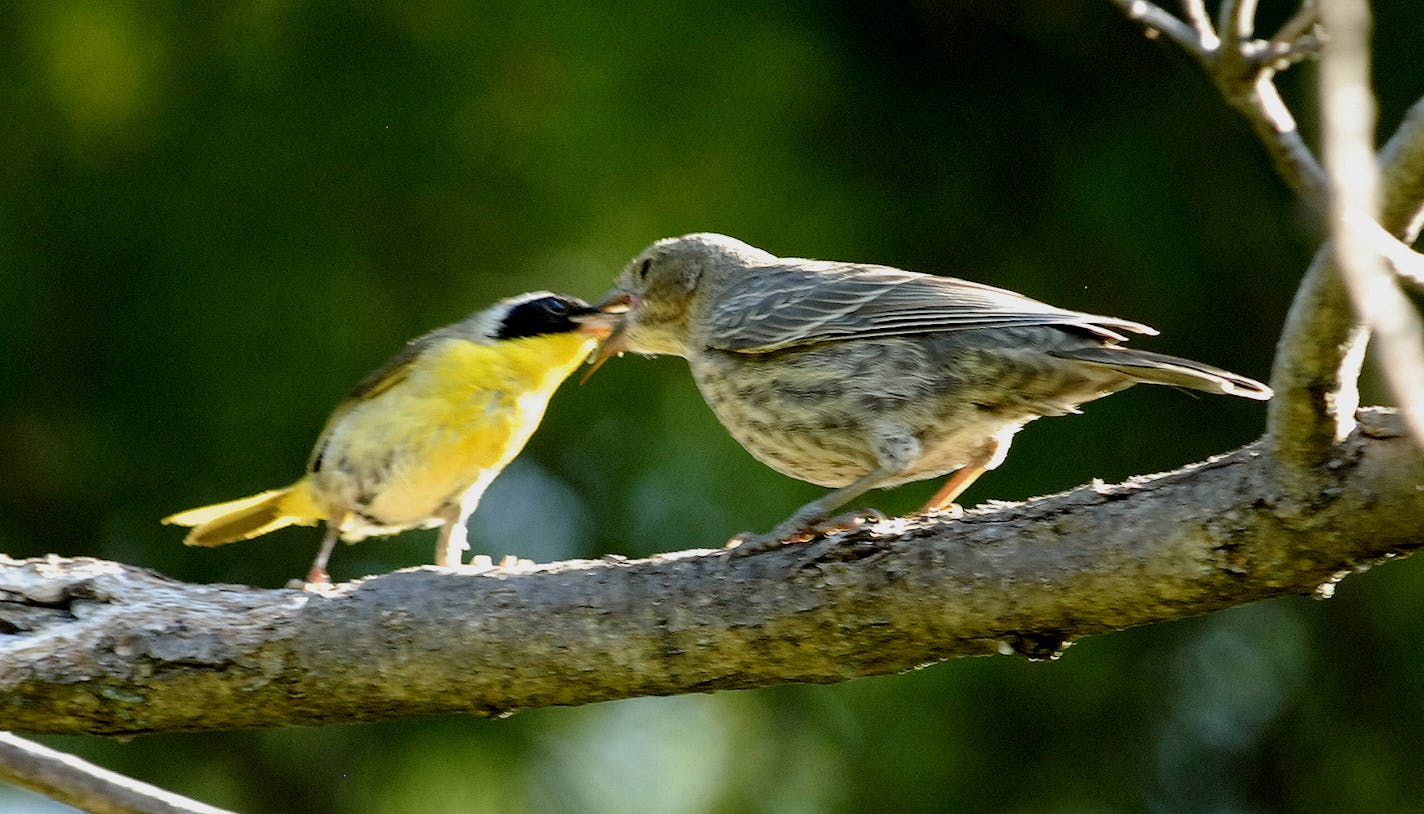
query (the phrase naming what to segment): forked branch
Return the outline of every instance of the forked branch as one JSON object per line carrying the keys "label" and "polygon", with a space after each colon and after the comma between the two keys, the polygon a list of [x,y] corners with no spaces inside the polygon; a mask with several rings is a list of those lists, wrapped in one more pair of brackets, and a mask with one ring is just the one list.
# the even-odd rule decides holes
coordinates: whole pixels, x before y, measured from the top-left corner
{"label": "forked branch", "polygon": [[1186,22],[1147,0],[1112,0],[1128,17],[1143,26],[1150,36],[1161,34],[1194,58],[1219,90],[1225,100],[1245,118],[1267,150],[1280,176],[1299,194],[1308,211],[1323,220],[1327,184],[1321,165],[1300,134],[1296,122],[1274,84],[1275,74],[1318,53],[1321,41],[1314,3],[1308,1],[1274,36],[1265,39],[1254,37],[1255,0],[1225,0],[1213,25],[1201,0],[1186,0]]}

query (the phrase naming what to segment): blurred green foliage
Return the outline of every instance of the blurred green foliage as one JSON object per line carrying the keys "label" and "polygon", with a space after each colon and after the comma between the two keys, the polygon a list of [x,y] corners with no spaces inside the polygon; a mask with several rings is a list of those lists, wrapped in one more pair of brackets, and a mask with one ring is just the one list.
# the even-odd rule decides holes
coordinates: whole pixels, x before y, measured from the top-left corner
{"label": "blurred green foliage", "polygon": [[[881,262],[1004,285],[1061,305],[1148,321],[1164,333],[1141,344],[1265,378],[1291,293],[1313,248],[1258,146],[1185,58],[1147,40],[1104,0],[853,2],[358,3],[270,0],[207,4],[61,1],[8,4],[0,34],[0,552],[111,557],[185,579],[279,585],[306,568],[319,533],[299,528],[226,549],[190,550],[156,519],[177,509],[247,494],[294,480],[327,413],[349,386],[410,338],[514,292],[544,287],[596,298],[627,259],[655,238],[697,230],[723,231],[780,254]],[[1051,665],[1001,657],[953,662],[890,678],[525,712],[503,721],[454,718],[320,728],[49,742],[181,793],[246,812],[627,811],[1417,811],[1424,783],[1418,736],[1424,729],[1424,574],[1406,562],[1345,582],[1331,603],[1284,600],[1085,641]],[[712,420],[679,360],[624,359],[556,397],[542,431],[488,494],[472,525],[477,551],[550,559],[716,545],[737,530],[766,528],[819,491],[758,466]],[[1260,404],[1141,388],[1023,432],[1005,466],[978,482],[968,500],[1013,499],[1175,466],[1251,441],[1263,428]],[[1414,60],[1424,23],[1411,0],[1376,2],[1380,104],[1385,132],[1422,90]],[[338,580],[429,561],[431,537],[418,533],[338,550],[332,568]],[[875,496],[886,511],[909,511],[936,488],[927,482]],[[1287,94],[1304,122],[1312,120],[1307,67],[1286,78]],[[1280,20],[1291,4],[1266,2],[1264,16]]]}

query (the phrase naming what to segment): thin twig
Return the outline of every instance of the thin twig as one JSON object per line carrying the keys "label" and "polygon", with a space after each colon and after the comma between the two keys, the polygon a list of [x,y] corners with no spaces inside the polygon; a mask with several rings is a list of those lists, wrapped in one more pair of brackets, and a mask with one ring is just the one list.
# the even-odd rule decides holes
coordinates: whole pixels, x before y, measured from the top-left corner
{"label": "thin twig", "polygon": [[0,780],[43,794],[55,800],[94,814],[233,814],[228,811],[204,804],[135,780],[6,732],[0,732]]}
{"label": "thin twig", "polygon": [[1254,40],[1250,43],[1247,59],[1264,70],[1279,73],[1298,63],[1318,58],[1322,47],[1321,39],[1311,34],[1303,34],[1289,42]]}
{"label": "thin twig", "polygon": [[1271,41],[1273,44],[1285,47],[1304,38],[1316,39],[1312,33],[1320,21],[1319,11],[1315,0],[1302,0],[1300,7],[1297,11],[1278,31]]}
{"label": "thin twig", "polygon": [[1257,8],[1257,0],[1223,0],[1219,11],[1217,31],[1228,49],[1239,49],[1240,45],[1254,36],[1254,24]]}
{"label": "thin twig", "polygon": [[1199,41],[1204,44],[1218,44],[1219,40],[1213,27],[1210,15],[1207,13],[1204,0],[1184,0],[1185,15],[1187,19],[1197,31]]}
{"label": "thin twig", "polygon": [[1181,48],[1199,61],[1205,63],[1211,59],[1213,50],[1205,45],[1192,26],[1186,24],[1157,5],[1147,0],[1112,0],[1130,20],[1137,22],[1147,30],[1149,35],[1164,34]]}
{"label": "thin twig", "polygon": [[1256,40],[1252,42],[1253,52],[1251,58],[1259,64],[1276,72],[1284,71],[1290,66],[1309,59],[1318,58],[1322,45],[1322,39],[1319,35],[1319,12],[1313,0],[1303,0],[1299,9],[1278,31],[1270,40]]}
{"label": "thin twig", "polygon": [[1377,222],[1371,219],[1359,219],[1359,222],[1352,224],[1360,238],[1368,243],[1371,250],[1386,260],[1399,280],[1424,291],[1424,254],[1415,251],[1396,237]]}
{"label": "thin twig", "polygon": [[[1112,0],[1130,18],[1153,32],[1161,32],[1195,58],[1228,102],[1242,114],[1262,142],[1282,179],[1299,194],[1307,210],[1318,223],[1324,221],[1326,180],[1318,161],[1300,135],[1295,120],[1273,84],[1275,73],[1313,54],[1319,44],[1312,39],[1285,40],[1286,29],[1277,35],[1278,42],[1252,39],[1257,0],[1226,0],[1219,9],[1217,31],[1208,38],[1202,29],[1210,29],[1210,24],[1198,18],[1205,13],[1199,2],[1187,0],[1186,7],[1190,25],[1146,0]],[[1308,12],[1299,24],[1304,38],[1308,30]]]}

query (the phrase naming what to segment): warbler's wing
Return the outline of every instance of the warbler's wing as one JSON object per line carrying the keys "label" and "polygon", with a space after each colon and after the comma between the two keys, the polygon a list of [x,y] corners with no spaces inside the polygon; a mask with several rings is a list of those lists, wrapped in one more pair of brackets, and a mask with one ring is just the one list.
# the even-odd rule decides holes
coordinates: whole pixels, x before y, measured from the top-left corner
{"label": "warbler's wing", "polygon": [[362,402],[376,397],[402,382],[408,377],[413,362],[425,348],[438,338],[447,335],[448,329],[442,328],[411,341],[396,354],[360,381],[333,411],[314,445],[308,460],[306,470],[312,472],[318,469],[332,430],[350,410]]}
{"label": "warbler's wing", "polygon": [[710,313],[708,344],[718,349],[747,352],[763,352],[818,342],[930,332],[1049,325],[1074,326],[1107,339],[1124,339],[1115,329],[1144,334],[1156,333],[1151,328],[1136,322],[1061,309],[1003,289],[963,280],[904,271],[890,267],[784,258],[780,264],[753,267],[736,276]]}

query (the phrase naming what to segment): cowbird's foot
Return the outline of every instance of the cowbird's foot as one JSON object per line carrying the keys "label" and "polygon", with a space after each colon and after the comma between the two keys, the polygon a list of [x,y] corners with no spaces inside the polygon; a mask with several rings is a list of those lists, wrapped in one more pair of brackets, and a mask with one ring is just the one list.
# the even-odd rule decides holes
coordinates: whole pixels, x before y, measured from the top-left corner
{"label": "cowbird's foot", "polygon": [[732,550],[732,555],[739,557],[777,548],[788,543],[802,542],[837,531],[850,530],[872,523],[885,521],[887,516],[875,509],[863,509],[822,519],[793,517],[767,534],[758,534],[743,532],[732,537],[725,546]]}

